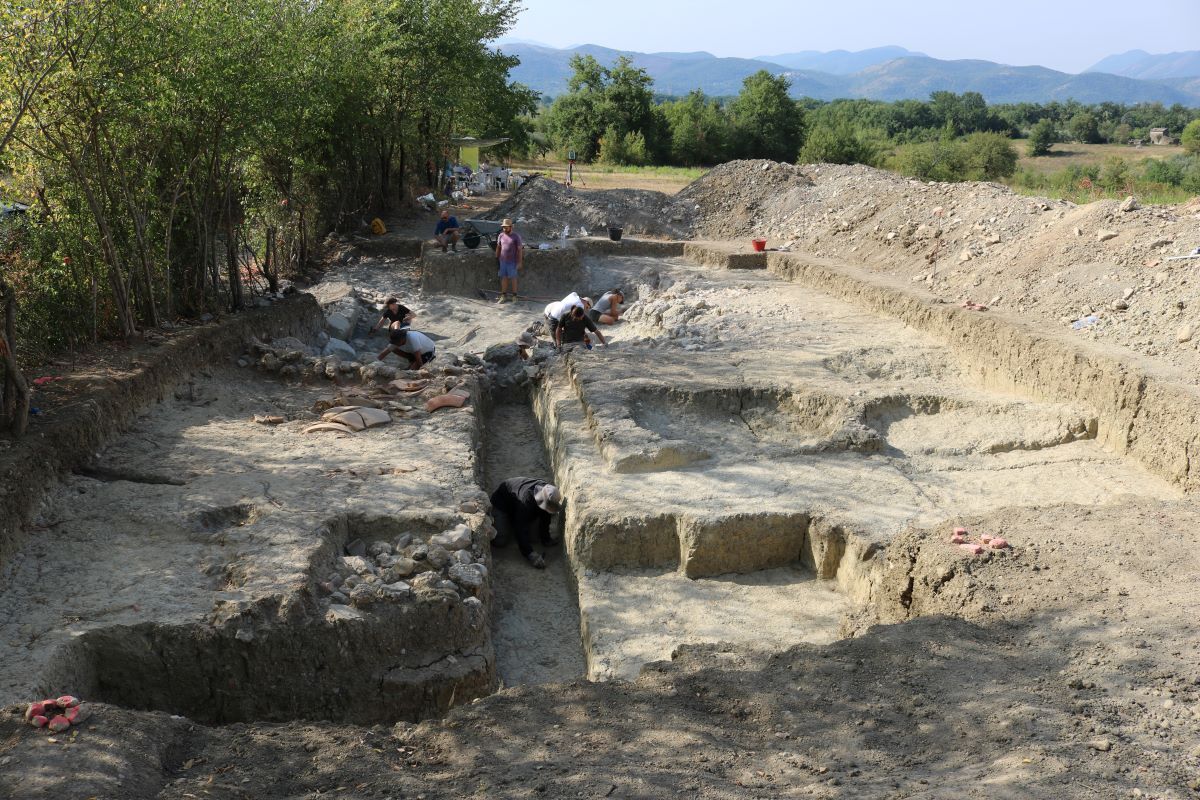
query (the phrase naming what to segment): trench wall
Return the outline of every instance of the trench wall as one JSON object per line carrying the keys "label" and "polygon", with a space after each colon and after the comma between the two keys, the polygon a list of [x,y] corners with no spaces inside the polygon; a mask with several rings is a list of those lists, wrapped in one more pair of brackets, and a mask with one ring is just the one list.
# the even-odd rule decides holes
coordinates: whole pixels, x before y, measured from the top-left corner
{"label": "trench wall", "polygon": [[[458,252],[442,253],[439,246],[426,243],[422,252],[421,275],[421,289],[427,292],[474,296],[479,289],[498,290],[498,267],[494,252],[483,243],[477,250],[467,250],[461,243]],[[565,249],[537,250],[531,249],[525,252],[523,265],[518,278],[519,292],[524,295],[557,296],[573,290],[581,283],[583,276],[579,251],[572,246]]]}
{"label": "trench wall", "polygon": [[770,253],[767,262],[772,272],[901,321],[919,331],[936,336],[961,358],[967,377],[988,388],[1025,394],[1040,400],[1077,402],[1095,410],[1100,418],[1096,438],[1107,448],[1135,459],[1151,472],[1190,493],[1200,485],[1200,395],[1194,389],[1172,382],[1169,376],[1159,374],[1132,354],[1126,359],[1086,343],[1034,330],[1025,324],[995,311],[976,312],[936,303],[849,267],[790,254]]}
{"label": "trench wall", "polygon": [[[881,551],[878,543],[819,515],[793,510],[764,510],[756,513],[684,514],[667,511],[632,511],[619,515],[591,513],[583,504],[567,501],[564,512],[564,541],[573,569],[607,570],[631,567],[674,568],[692,579],[734,572],[749,573],[799,562],[823,579],[837,580],[840,589],[857,602],[867,600],[878,577],[876,554]],[[597,464],[597,451],[588,409],[582,401],[570,354],[541,377],[532,389],[532,402],[556,479],[567,498],[577,497],[589,478],[589,465]]]}
{"label": "trench wall", "polygon": [[6,563],[25,540],[27,526],[47,490],[59,474],[80,466],[111,438],[125,429],[144,406],[161,401],[166,393],[193,372],[216,360],[239,353],[251,335],[262,339],[289,336],[312,338],[322,329],[325,320],[314,297],[302,293],[279,302],[172,335],[163,345],[141,351],[131,368],[108,378],[86,373],[68,376],[54,386],[77,399],[51,410],[44,417],[32,420],[27,436],[0,454],[0,564]]}
{"label": "trench wall", "polygon": [[962,360],[966,376],[982,387],[1025,395],[1040,400],[1078,403],[1095,410],[1100,418],[1096,438],[1108,449],[1135,459],[1149,471],[1188,492],[1200,489],[1200,391],[1176,382],[1171,375],[1131,353],[1119,353],[1057,333],[1037,330],[1023,321],[997,311],[975,312],[932,301],[899,283],[840,262],[785,252],[745,253],[720,244],[684,243],[684,255],[700,264],[727,269],[765,268],[785,279],[798,282],[933,335]]}

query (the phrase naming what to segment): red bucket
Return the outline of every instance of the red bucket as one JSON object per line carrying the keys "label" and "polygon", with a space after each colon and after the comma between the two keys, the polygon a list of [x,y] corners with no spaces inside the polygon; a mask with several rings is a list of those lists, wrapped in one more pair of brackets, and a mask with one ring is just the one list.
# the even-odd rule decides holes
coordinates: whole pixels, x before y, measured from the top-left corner
{"label": "red bucket", "polygon": [[756,238],[751,240],[752,246],[755,252],[763,252],[766,246],[767,240],[762,238]]}

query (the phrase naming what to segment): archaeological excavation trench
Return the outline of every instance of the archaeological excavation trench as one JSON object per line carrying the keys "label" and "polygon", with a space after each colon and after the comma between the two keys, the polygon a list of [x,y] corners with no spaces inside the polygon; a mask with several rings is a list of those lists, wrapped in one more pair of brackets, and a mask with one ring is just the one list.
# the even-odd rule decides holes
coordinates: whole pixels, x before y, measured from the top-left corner
{"label": "archaeological excavation trench", "polygon": [[[853,278],[792,260],[751,259],[695,244],[596,242],[547,260],[544,291],[558,291],[563,269],[587,292],[623,285],[632,303],[608,347],[557,355],[543,343],[528,364],[515,359],[514,335],[540,317],[540,303],[498,308],[466,297],[484,256],[424,257],[422,312],[439,344],[439,359],[419,377],[428,384],[408,401],[383,391],[395,374],[371,364],[338,363],[302,350],[314,337],[267,354],[228,348],[181,390],[146,408],[83,471],[65,476],[42,503],[37,530],[6,568],[0,622],[0,690],[7,703],[63,689],[126,708],[167,711],[207,723],[317,719],[369,723],[430,718],[503,686],[636,678],[645,664],[669,658],[681,645],[723,643],[763,652],[836,641],[851,610],[882,602],[883,555],[892,539],[913,526],[937,526],[998,509],[1177,498],[1187,480],[1148,455],[1151,432],[1121,444],[1126,411],[1086,402],[1059,380],[981,364],[976,348],[1001,341],[995,333],[962,333],[979,322],[907,312],[904,298],[850,288]],[[567,498],[559,546],[549,550],[546,571],[532,570],[512,547],[491,551],[486,493],[514,474],[555,479]],[[352,435],[304,434],[319,408],[342,404],[347,384],[390,413],[391,424]],[[372,311],[362,293],[325,289],[359,354],[374,352],[365,336]],[[470,395],[465,408],[425,412],[422,401],[456,387]],[[374,297],[416,286],[363,267]],[[54,575],[70,575],[70,592],[55,590]]]}

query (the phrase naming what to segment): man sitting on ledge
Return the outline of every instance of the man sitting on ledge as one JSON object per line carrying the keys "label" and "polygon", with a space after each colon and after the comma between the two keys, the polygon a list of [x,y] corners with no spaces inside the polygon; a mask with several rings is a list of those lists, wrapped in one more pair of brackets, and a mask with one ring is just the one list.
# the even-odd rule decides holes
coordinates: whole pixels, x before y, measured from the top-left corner
{"label": "man sitting on ledge", "polygon": [[456,217],[450,215],[448,210],[442,210],[435,228],[435,239],[444,254],[448,245],[456,252],[460,228]]}

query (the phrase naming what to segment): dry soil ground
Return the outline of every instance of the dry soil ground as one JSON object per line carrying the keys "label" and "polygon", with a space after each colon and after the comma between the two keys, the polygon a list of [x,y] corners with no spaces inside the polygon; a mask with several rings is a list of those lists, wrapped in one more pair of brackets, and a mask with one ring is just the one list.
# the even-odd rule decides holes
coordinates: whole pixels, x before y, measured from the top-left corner
{"label": "dry soil ground", "polygon": [[[79,729],[56,738],[23,724],[17,704],[0,717],[0,790],[6,797],[189,798],[801,797],[860,798],[1196,797],[1200,783],[1200,512],[1179,486],[1113,447],[1108,413],[1077,397],[985,383],[953,342],[805,284],[762,271],[733,271],[672,256],[586,256],[579,289],[592,292],[621,282],[634,303],[608,348],[557,354],[542,346],[531,364],[512,363],[512,338],[541,317],[541,302],[498,305],[467,296],[422,294],[419,272],[467,263],[435,252],[422,261],[347,242],[318,292],[334,309],[360,309],[351,337],[365,355],[383,344],[365,337],[377,299],[400,293],[440,349],[429,381],[478,386],[466,411],[397,411],[390,426],[348,437],[300,434],[313,403],[338,389],[235,366],[236,352],[179,388],[100,454],[129,475],[179,477],[183,485],[68,477],[50,493],[37,530],[4,575],[0,683],[10,703],[37,691],[81,691],[66,678],[91,679],[96,713]],[[1114,224],[1128,240],[1167,235],[1181,248],[1189,210],[1040,207],[991,187],[926,187],[851,167],[808,174],[790,167],[750,164],[686,195],[695,231],[741,238],[745,229],[867,267],[864,280],[905,278],[931,310],[957,289],[926,278],[935,239],[1002,235],[1002,244],[947,268],[1013,287],[1059,277],[1085,257],[1141,258],[1140,245],[1089,245],[1070,226]],[[374,611],[332,603],[320,583],[356,518],[399,519],[421,536],[466,519],[488,579],[477,595],[435,584]],[[563,544],[544,573],[484,548],[487,524],[472,508],[498,478],[515,472],[551,475],[568,491]],[[226,714],[171,716],[172,674],[190,674],[150,633],[182,629],[196,665],[246,680],[273,703],[253,705],[232,685],[207,685]],[[398,684],[459,705],[443,718],[405,723],[384,705]],[[1006,321],[1035,328],[1063,325],[1049,307],[1095,287],[1057,281]],[[502,690],[464,704],[462,663],[483,668],[492,653]],[[959,524],[973,537],[1003,536],[1012,547],[971,555],[947,538]],[[1155,369],[1184,387],[1194,351],[1175,346]],[[1182,266],[1163,281],[1139,283],[1133,297],[1173,299],[1161,285],[1192,288]],[[1156,354],[1107,332],[1098,344],[1135,364]],[[67,658],[101,652],[93,676]],[[252,423],[255,412],[287,417],[277,428]],[[404,638],[422,645],[421,658],[405,663]],[[476,608],[493,618],[466,638]],[[311,650],[277,658],[284,640]]]}

